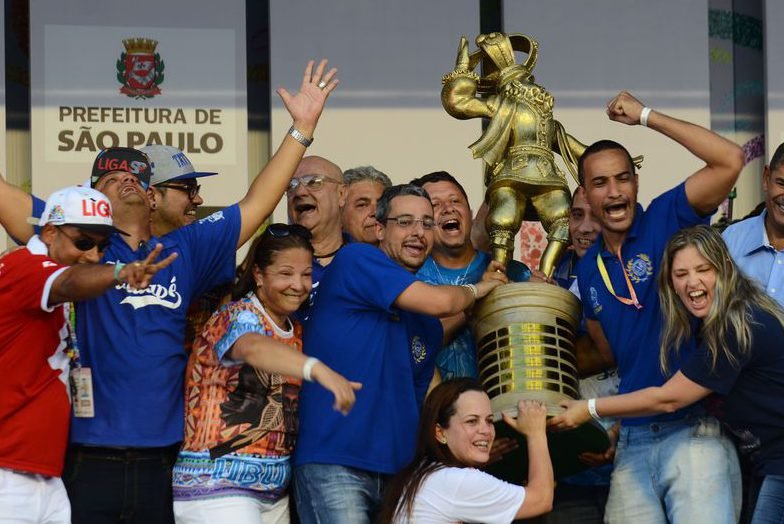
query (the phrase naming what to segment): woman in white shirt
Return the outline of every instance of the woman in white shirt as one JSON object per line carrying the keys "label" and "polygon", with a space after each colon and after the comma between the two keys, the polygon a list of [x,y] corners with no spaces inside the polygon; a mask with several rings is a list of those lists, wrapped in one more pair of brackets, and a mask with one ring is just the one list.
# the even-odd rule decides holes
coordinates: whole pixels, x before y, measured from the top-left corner
{"label": "woman in white shirt", "polygon": [[554,488],[553,471],[549,456],[545,429],[546,409],[539,401],[519,401],[517,419],[505,414],[503,420],[527,438],[529,468],[527,488],[507,483],[477,469],[488,462],[495,434],[490,400],[478,381],[465,377],[442,382],[428,395],[423,407],[418,430],[418,444],[414,460],[394,478],[388,487],[380,519],[381,524],[400,523],[449,523],[462,522],[509,523],[516,519],[532,517],[551,510]]}

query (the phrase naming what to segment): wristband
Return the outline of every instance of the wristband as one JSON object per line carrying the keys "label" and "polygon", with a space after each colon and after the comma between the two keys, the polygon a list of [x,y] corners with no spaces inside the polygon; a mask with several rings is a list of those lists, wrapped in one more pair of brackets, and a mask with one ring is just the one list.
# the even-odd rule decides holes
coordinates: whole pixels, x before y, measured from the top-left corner
{"label": "wristband", "polygon": [[114,269],[114,274],[113,272],[114,277],[114,281],[121,284],[121,280],[119,278],[119,274],[122,269],[127,264],[123,263],[119,263],[119,262],[115,264]]}
{"label": "wristband", "polygon": [[309,382],[314,382],[311,374],[313,368],[319,361],[319,359],[312,357],[308,357],[303,365],[302,371],[303,379]]}
{"label": "wristband", "polygon": [[475,301],[478,297],[478,292],[477,288],[475,284],[463,284],[460,286],[470,290],[473,296],[473,298]]}
{"label": "wristband", "polygon": [[313,142],[313,138],[309,139],[301,132],[292,125],[288,130],[288,134],[298,142],[306,148],[310,146]]}
{"label": "wristband", "polygon": [[653,110],[649,107],[643,107],[643,108],[640,115],[640,124],[646,127],[648,127],[648,121],[650,114]]}
{"label": "wristband", "polygon": [[598,422],[600,422],[601,418],[598,413],[596,409],[596,398],[592,398],[587,401],[587,407],[590,414],[592,418]]}

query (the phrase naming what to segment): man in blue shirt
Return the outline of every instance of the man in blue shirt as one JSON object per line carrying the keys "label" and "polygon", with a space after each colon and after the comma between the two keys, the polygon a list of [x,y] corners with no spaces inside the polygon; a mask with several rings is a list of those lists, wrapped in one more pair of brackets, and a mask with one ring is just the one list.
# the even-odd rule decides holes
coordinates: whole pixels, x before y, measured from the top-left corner
{"label": "man in blue shirt", "polygon": [[299,517],[304,524],[319,522],[371,522],[379,504],[385,480],[413,459],[420,405],[434,369],[434,356],[440,346],[443,331],[438,319],[459,314],[506,280],[497,263],[491,263],[481,282],[460,286],[432,286],[417,279],[415,273],[423,264],[431,249],[435,224],[432,204],[423,188],[401,185],[386,189],[378,203],[376,232],[379,242],[379,248],[363,243],[352,243],[341,249],[325,272],[304,335],[304,350],[345,376],[363,383],[353,410],[345,417],[330,409],[331,401],[317,389],[304,385],[300,397],[300,431],[294,457],[295,495]]}
{"label": "man in blue shirt", "polygon": [[[652,128],[685,147],[706,164],[682,184],[655,199],[645,212],[637,202],[638,177],[628,151],[616,142],[601,141],[590,146],[580,159],[578,173],[592,211],[602,225],[602,234],[578,265],[577,278],[587,320],[586,328],[605,359],[616,362],[621,379],[620,393],[663,384],[666,378],[659,367],[660,311],[656,282],[659,261],[669,236],[681,228],[703,222],[732,189],[743,165],[743,153],[738,146],[706,129],[647,108],[627,92],[622,92],[609,103],[607,111],[611,120],[631,125],[642,125]],[[663,416],[623,420],[605,518],[607,522],[668,522],[710,523],[735,522],[740,508],[737,459],[731,444],[722,436],[716,419],[694,417],[691,413],[681,411]],[[689,352],[690,344],[683,344],[679,357]]]}
{"label": "man in blue shirt", "polygon": [[765,194],[765,209],[761,215],[749,218],[729,226],[723,233],[723,237],[734,260],[748,277],[756,281],[766,290],[768,294],[784,307],[784,144],[780,144],[774,153],[769,164],[764,169],[762,186]]}
{"label": "man in blue shirt", "polygon": [[[453,176],[441,170],[414,179],[411,183],[426,190],[433,205],[435,222],[433,248],[431,253],[417,273],[417,277],[428,283],[458,285],[479,282],[491,259],[489,253],[476,250],[470,240],[472,215],[465,190]],[[438,354],[436,364],[442,380],[460,377],[478,378],[476,346],[470,328],[465,325],[465,317],[461,314],[458,318],[450,320],[447,325],[453,333],[450,341]],[[525,264],[512,260],[507,269],[507,275],[511,281],[523,282],[529,279],[531,272]]]}
{"label": "man in blue shirt", "polygon": [[[94,417],[73,417],[70,449],[64,476],[72,505],[73,522],[115,521],[128,514],[131,522],[172,522],[171,464],[183,435],[183,377],[187,356],[183,349],[187,308],[190,301],[201,293],[233,278],[235,250],[251,237],[278,202],[310,141],[327,97],[337,84],[334,68],[325,73],[326,61],[322,61],[316,69],[309,63],[299,93],[292,95],[282,88],[278,91],[294,121],[287,137],[240,202],[191,225],[180,228],[158,239],[150,231],[151,198],[148,189],[152,169],[145,153],[129,148],[113,148],[100,153],[94,164],[90,184],[110,198],[116,223],[128,236],[113,235],[103,257],[104,262],[131,262],[145,258],[157,242],[163,244],[162,258],[177,252],[175,262],[157,274],[149,287],[141,292],[120,284],[99,298],[77,305],[77,339],[82,367],[91,369],[95,411]],[[20,240],[33,233],[18,221],[19,209],[1,208],[0,221]],[[2,185],[0,193],[22,210],[31,208],[31,198],[12,186]]]}

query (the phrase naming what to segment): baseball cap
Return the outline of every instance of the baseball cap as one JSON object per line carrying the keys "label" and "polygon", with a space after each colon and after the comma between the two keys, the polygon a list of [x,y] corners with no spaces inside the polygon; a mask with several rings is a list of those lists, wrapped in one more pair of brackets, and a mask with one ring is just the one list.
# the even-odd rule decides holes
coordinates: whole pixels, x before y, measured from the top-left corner
{"label": "baseball cap", "polygon": [[47,201],[40,219],[34,218],[27,219],[29,223],[43,227],[49,223],[55,226],[66,225],[71,225],[85,230],[103,234],[116,232],[126,235],[128,234],[113,226],[111,204],[107,197],[97,190],[81,186],[70,186],[52,193]]}
{"label": "baseball cap", "polygon": [[165,145],[150,145],[141,149],[150,159],[152,166],[152,173],[150,184],[154,186],[165,182],[190,179],[216,175],[216,172],[197,172],[190,161],[182,151],[174,147]]}
{"label": "baseball cap", "polygon": [[147,188],[150,182],[151,170],[150,161],[146,154],[139,150],[125,147],[113,147],[101,151],[96,158],[93,165],[90,181],[90,186],[94,188],[99,179],[104,175],[112,172],[121,171],[130,173],[136,176],[143,187]]}

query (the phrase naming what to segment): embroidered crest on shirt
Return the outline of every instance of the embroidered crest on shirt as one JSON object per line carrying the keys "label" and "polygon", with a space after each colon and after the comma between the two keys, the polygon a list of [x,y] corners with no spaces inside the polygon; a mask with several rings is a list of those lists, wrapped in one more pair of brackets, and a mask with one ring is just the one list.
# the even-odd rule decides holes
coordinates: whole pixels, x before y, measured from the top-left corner
{"label": "embroidered crest on shirt", "polygon": [[626,267],[627,274],[633,283],[638,283],[647,281],[653,274],[653,265],[649,256],[645,254],[638,254],[627,262]]}
{"label": "embroidered crest on shirt", "polygon": [[411,343],[411,350],[413,358],[416,363],[421,363],[426,358],[427,354],[426,346],[422,340],[418,336],[414,336]]}

